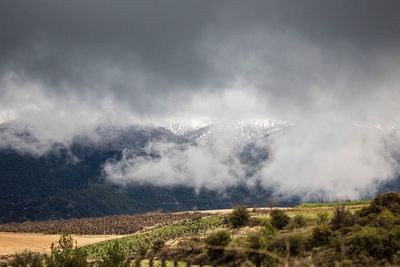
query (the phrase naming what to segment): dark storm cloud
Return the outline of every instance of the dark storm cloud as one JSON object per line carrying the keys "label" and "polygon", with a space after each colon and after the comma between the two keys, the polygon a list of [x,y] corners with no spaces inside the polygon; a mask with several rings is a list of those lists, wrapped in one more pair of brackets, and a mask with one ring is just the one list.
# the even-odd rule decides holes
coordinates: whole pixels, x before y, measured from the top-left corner
{"label": "dark storm cloud", "polygon": [[292,1],[284,0],[282,1],[259,1],[255,4],[237,6],[233,6],[231,14],[239,18],[238,22],[239,26],[243,20],[249,22],[249,20],[263,24],[267,23],[272,25],[281,29],[288,27],[298,31],[309,38],[318,42],[335,42],[342,41],[354,43],[361,47],[374,46],[383,42],[399,38],[400,22],[397,15],[400,5],[399,1],[364,1],[360,0],[352,1],[320,1],[316,0],[300,1]]}
{"label": "dark storm cloud", "polygon": [[[40,80],[54,88],[66,85],[68,89],[79,89],[79,87],[93,87],[107,70],[116,68],[119,73],[124,74],[123,80],[132,73],[140,73],[142,79],[156,80],[165,83],[164,89],[174,84],[185,83],[197,83],[204,79],[207,71],[196,51],[196,41],[213,11],[212,6],[191,2],[123,1],[27,1],[19,2],[2,2],[1,13],[1,65],[3,72],[11,70]],[[117,91],[126,89],[127,85],[122,85],[117,83],[113,89]]]}
{"label": "dark storm cloud", "polygon": [[[322,71],[335,71],[334,67],[341,68],[341,59],[349,70],[366,77],[379,74],[375,67],[370,67],[374,61],[375,51],[395,53],[400,33],[400,20],[397,13],[400,8],[399,1],[245,1],[89,1],[1,1],[0,6],[0,69],[3,76],[11,72],[28,81],[32,80],[41,83],[47,88],[49,96],[68,95],[78,93],[88,97],[110,94],[137,111],[150,113],[162,104],[163,97],[169,96],[178,103],[193,92],[207,88],[215,91],[229,84],[239,73],[251,78],[260,88],[284,97],[297,91],[287,80],[296,81],[297,87],[307,87],[322,75],[308,64],[294,62],[290,51],[297,48],[299,54],[303,53],[302,48],[298,48],[298,38],[322,50],[324,60],[330,63],[329,68]],[[273,45],[275,55],[262,58],[248,70],[240,67],[251,53],[264,53],[270,39],[277,39]],[[214,60],[221,55],[213,50],[232,46],[225,55],[228,66],[221,68],[215,66]],[[262,77],[273,76],[274,84],[268,87]],[[292,42],[279,47],[279,38],[284,42]],[[262,71],[263,67],[272,69],[270,73]],[[286,33],[294,38],[281,38]]]}
{"label": "dark storm cloud", "polygon": [[183,0],[179,1],[71,0],[38,0],[32,1],[0,0],[0,122],[14,120],[30,127],[32,134],[40,140],[32,145],[13,134],[0,136],[0,145],[39,155],[49,150],[54,142],[72,143],[74,135],[82,132],[96,138],[94,130],[101,122],[116,125],[151,123],[161,125],[170,119],[181,127],[180,118],[203,126],[210,122],[216,127],[215,137],[183,148],[174,144],[150,144],[163,157],[154,161],[144,158],[139,162],[126,151],[122,161],[104,166],[108,179],[125,183],[134,181],[153,183],[219,187],[238,182],[246,171],[235,157],[241,129],[234,123],[246,121],[253,125],[270,125],[270,119],[289,122],[293,127],[286,135],[271,144],[271,158],[252,179],[266,186],[281,185],[280,191],[303,195],[323,191],[334,197],[358,196],[359,189],[366,189],[372,182],[390,178],[399,173],[398,164],[390,157],[400,146],[399,128],[400,100],[400,0],[341,0],[205,1]]}

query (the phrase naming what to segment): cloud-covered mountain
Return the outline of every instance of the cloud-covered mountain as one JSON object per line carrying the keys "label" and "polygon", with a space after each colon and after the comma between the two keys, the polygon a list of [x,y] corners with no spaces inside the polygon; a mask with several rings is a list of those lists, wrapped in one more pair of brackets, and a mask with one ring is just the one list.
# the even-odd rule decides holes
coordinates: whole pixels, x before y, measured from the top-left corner
{"label": "cloud-covered mountain", "polygon": [[[21,0],[0,2],[0,120],[1,178],[9,191],[4,195],[19,205],[1,214],[31,210],[70,207],[76,212],[79,201],[74,204],[43,206],[37,202],[29,206],[26,199],[42,199],[59,194],[58,188],[71,188],[75,192],[93,184],[105,186],[110,194],[129,194],[124,203],[130,203],[133,188],[174,188],[182,186],[197,192],[213,192],[230,190],[237,185],[265,190],[274,189],[275,194],[311,199],[321,196],[327,198],[357,198],[398,176],[400,93],[400,36],[399,1],[347,0],[326,1],[318,0],[251,0],[247,1],[229,0],[206,1],[98,0],[76,1]],[[24,202],[14,201],[17,189],[24,193]],[[108,207],[114,202],[95,200],[97,205]],[[140,210],[140,205],[132,203],[125,210]],[[64,192],[61,199],[70,203],[71,195]],[[193,192],[190,198],[202,202]],[[191,205],[178,200],[180,207]]]}
{"label": "cloud-covered mountain", "polygon": [[[96,134],[76,136],[71,144],[55,143],[49,144],[41,144],[41,140],[34,137],[28,127],[22,127],[19,123],[11,122],[0,126],[0,139],[3,145],[0,150],[0,181],[2,185],[1,203],[0,207],[1,221],[96,216],[111,214],[144,212],[154,210],[184,210],[228,207],[238,203],[246,203],[250,205],[262,205],[271,194],[270,190],[239,183],[224,187],[224,191],[217,188],[196,188],[190,184],[180,183],[162,186],[151,181],[132,180],[122,185],[106,172],[107,166],[123,160],[127,151],[137,157],[160,158],[159,154],[149,151],[148,146],[153,143],[166,143],[180,145],[194,144],[205,136],[200,134],[196,139],[194,132],[207,129],[208,135],[211,136],[210,126],[192,130],[184,134],[176,134],[163,127],[145,127],[133,126],[128,128],[99,126],[92,131]],[[15,143],[8,142],[9,140],[19,140]],[[8,145],[4,145],[7,140]]]}
{"label": "cloud-covered mountain", "polygon": [[[143,126],[138,125],[126,127],[99,125],[89,133],[75,136],[72,142],[67,144],[45,140],[35,137],[29,128],[16,122],[5,123],[0,126],[1,157],[0,176],[2,187],[0,211],[2,221],[17,220],[95,216],[110,214],[143,212],[153,210],[182,210],[196,208],[204,209],[227,207],[240,203],[251,205],[265,205],[268,198],[275,198],[283,205],[295,203],[300,200],[346,199],[356,197],[363,197],[378,190],[395,176],[366,180],[366,176],[356,183],[352,182],[337,186],[348,191],[341,194],[328,188],[334,181],[326,179],[327,186],[319,185],[302,177],[301,170],[284,180],[268,176],[269,168],[275,168],[274,163],[280,152],[276,149],[296,127],[283,122],[265,121],[255,121],[226,125],[197,123],[171,122],[163,123],[158,126]],[[395,189],[398,182],[393,182],[386,189]],[[301,182],[297,189],[291,188],[291,183],[295,184]],[[367,159],[377,160],[377,156],[369,155]],[[348,170],[356,170],[348,165]],[[366,166],[355,166],[362,169]],[[293,150],[291,154],[299,153]],[[289,165],[286,169],[294,168]]]}

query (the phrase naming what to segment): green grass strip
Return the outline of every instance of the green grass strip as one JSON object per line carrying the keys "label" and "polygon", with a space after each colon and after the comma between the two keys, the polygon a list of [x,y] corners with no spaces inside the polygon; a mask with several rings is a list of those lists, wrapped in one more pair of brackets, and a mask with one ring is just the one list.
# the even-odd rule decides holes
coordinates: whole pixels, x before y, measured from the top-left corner
{"label": "green grass strip", "polygon": [[357,200],[355,201],[351,201],[335,202],[331,202],[313,203],[302,203],[297,207],[304,208],[325,207],[331,207],[345,205],[343,206],[362,205],[370,204],[370,200]]}

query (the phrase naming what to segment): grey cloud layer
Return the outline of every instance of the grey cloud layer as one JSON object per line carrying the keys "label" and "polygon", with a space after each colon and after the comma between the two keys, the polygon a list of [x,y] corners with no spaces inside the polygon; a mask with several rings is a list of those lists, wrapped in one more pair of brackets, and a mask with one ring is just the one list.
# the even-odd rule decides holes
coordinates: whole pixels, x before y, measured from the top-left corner
{"label": "grey cloud layer", "polygon": [[[245,3],[241,1],[90,1],[2,1],[0,5],[0,72],[2,79],[11,73],[24,80],[40,83],[48,98],[76,97],[78,101],[82,99],[101,100],[107,96],[111,96],[134,111],[143,114],[163,113],[167,108],[173,111],[191,97],[194,92],[205,91],[219,91],[232,86],[232,82],[243,79],[252,85],[265,97],[297,105],[309,105],[314,95],[309,88],[314,85],[321,87],[341,79],[346,79],[346,90],[350,90],[350,97],[369,89],[372,83],[378,86],[390,73],[399,74],[386,61],[395,58],[391,65],[397,65],[400,24],[396,11],[400,8],[398,1],[251,1]],[[346,99],[348,95],[343,95],[334,88],[322,88],[323,93]],[[347,72],[353,77],[343,78]],[[384,61],[383,66],[378,61]]]}
{"label": "grey cloud layer", "polygon": [[[318,0],[230,1],[124,1],[89,0],[85,1],[0,1],[0,122],[14,119],[31,125],[35,135],[47,143],[58,141],[68,143],[76,133],[88,131],[100,122],[123,124],[142,123],[173,118],[189,120],[199,118],[208,121],[230,123],[238,120],[259,119],[276,119],[293,123],[296,130],[276,144],[273,159],[255,176],[267,186],[278,181],[283,190],[309,192],[333,189],[340,179],[349,179],[352,183],[342,183],[330,193],[340,192],[354,196],[359,188],[367,188],[375,179],[382,180],[398,175],[398,168],[389,155],[399,147],[400,81],[400,2],[396,0],[347,0],[325,1]],[[143,159],[137,166],[127,151],[122,161],[109,165],[105,171],[119,181],[162,181],[168,184],[187,183],[187,176],[196,177],[193,186],[213,185],[211,179],[218,185],[234,183],[244,170],[231,156],[235,142],[223,139],[215,152],[201,146],[180,147],[173,144],[154,144],[154,148],[164,157],[159,163]],[[25,149],[26,145],[8,137],[2,140]],[[198,159],[203,168],[197,168],[193,159]],[[47,146],[31,149],[45,151]],[[389,141],[390,149],[384,146]]]}

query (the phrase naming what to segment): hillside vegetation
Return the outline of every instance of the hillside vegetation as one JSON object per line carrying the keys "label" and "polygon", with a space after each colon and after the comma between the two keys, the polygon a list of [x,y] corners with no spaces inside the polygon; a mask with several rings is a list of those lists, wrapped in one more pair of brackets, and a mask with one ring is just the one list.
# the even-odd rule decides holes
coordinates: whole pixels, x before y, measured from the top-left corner
{"label": "hillside vegetation", "polygon": [[[28,221],[56,220],[61,219],[98,217],[110,215],[125,214],[139,214],[152,211],[184,211],[196,209],[202,210],[227,208],[239,204],[245,204],[249,206],[260,206],[266,203],[272,191],[256,186],[252,188],[239,185],[228,188],[223,196],[216,190],[209,190],[203,189],[197,192],[194,187],[182,186],[166,187],[149,184],[134,184],[127,186],[118,186],[107,181],[103,175],[102,168],[107,161],[120,159],[122,155],[122,149],[111,146],[102,147],[80,143],[74,143],[71,147],[67,148],[60,145],[42,156],[36,156],[7,149],[0,149],[0,182],[2,189],[0,196],[0,223]],[[143,144],[138,145],[138,153],[142,153],[139,148],[145,147],[147,141],[143,139]],[[289,205],[297,204],[289,198],[284,204]],[[130,144],[130,140],[123,143]],[[80,160],[74,161],[75,157]]]}
{"label": "hillside vegetation", "polygon": [[[128,236],[78,248],[72,246],[66,253],[58,245],[57,257],[76,257],[85,266],[156,266],[203,266],[207,265],[216,266],[380,266],[400,266],[400,192],[392,192],[379,195],[367,204],[342,205],[334,206],[330,204],[313,207],[297,207],[289,210],[271,209],[265,210],[251,209],[250,211],[242,206],[235,208],[233,212],[227,215],[215,215],[202,218],[195,218],[157,227]],[[43,257],[42,264],[48,262],[53,255]],[[66,265],[45,265],[49,266],[68,266]]]}

